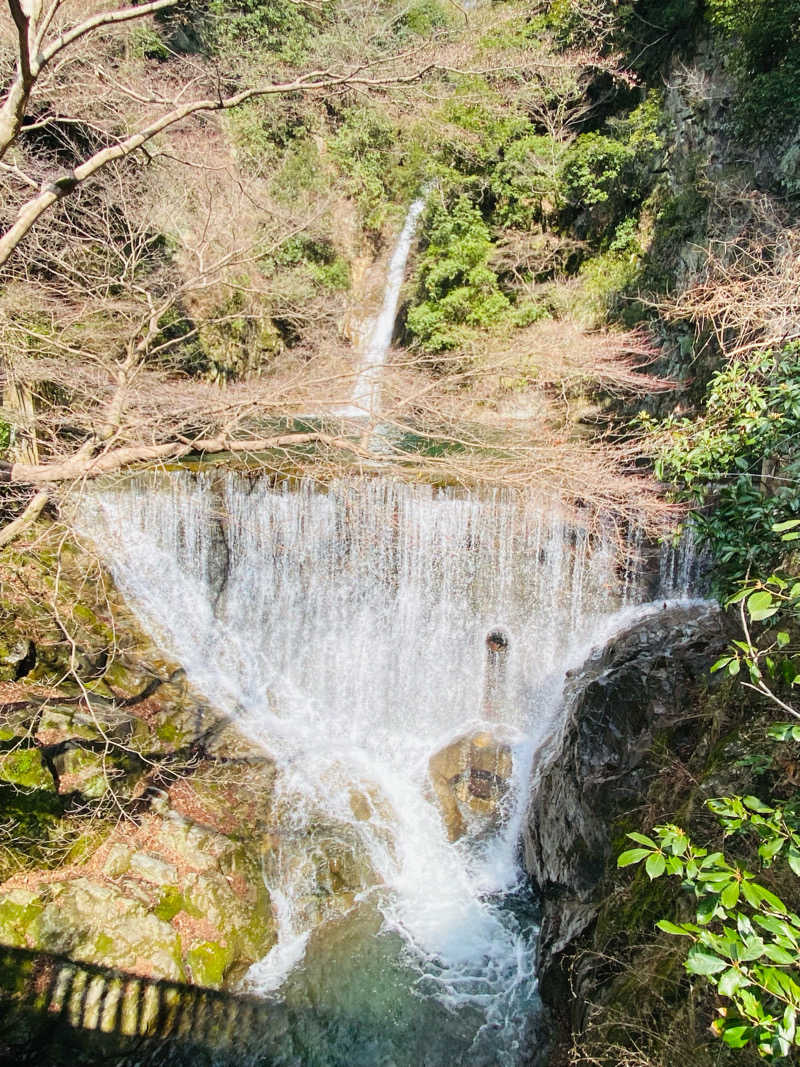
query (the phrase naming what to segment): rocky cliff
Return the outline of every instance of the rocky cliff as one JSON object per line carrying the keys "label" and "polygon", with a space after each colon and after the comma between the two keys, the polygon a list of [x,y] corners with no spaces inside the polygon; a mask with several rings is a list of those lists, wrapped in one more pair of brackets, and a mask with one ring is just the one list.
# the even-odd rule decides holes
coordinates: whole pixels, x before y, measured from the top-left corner
{"label": "rocky cliff", "polygon": [[[619,822],[641,806],[654,776],[654,749],[669,734],[670,745],[680,750],[694,745],[699,705],[710,684],[709,667],[727,640],[725,618],[714,605],[667,607],[630,627],[602,649],[595,650],[582,668],[567,679],[565,724],[562,737],[535,786],[524,836],[526,868],[542,895],[543,911],[539,955],[541,993],[545,1006],[562,1013],[570,998],[570,967],[578,939],[589,929],[608,893],[606,873],[615,861],[614,836],[619,833]],[[580,1028],[583,992],[579,982],[569,1012],[572,1028]]]}

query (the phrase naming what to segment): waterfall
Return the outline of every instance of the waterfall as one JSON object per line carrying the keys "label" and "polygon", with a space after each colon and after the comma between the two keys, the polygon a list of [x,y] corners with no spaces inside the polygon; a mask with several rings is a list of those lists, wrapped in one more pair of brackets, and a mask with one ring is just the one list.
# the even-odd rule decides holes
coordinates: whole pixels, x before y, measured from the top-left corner
{"label": "waterfall", "polygon": [[[590,648],[642,613],[662,606],[640,607],[642,583],[633,572],[620,576],[615,542],[607,532],[570,521],[556,501],[496,491],[478,495],[375,478],[341,480],[320,488],[309,480],[293,487],[231,473],[196,475],[177,473],[136,477],[120,486],[86,493],[76,522],[92,540],[143,624],[168,654],[182,663],[193,686],[274,756],[280,769],[278,805],[297,833],[309,833],[321,818],[348,829],[377,876],[367,896],[379,910],[381,934],[370,933],[360,977],[334,977],[334,1000],[360,981],[360,1014],[388,975],[406,974],[405,991],[392,993],[392,1023],[376,1023],[385,1046],[357,1045],[303,1060],[328,1064],[514,1065],[520,1062],[524,1028],[535,1003],[535,927],[514,905],[522,880],[515,855],[534,754],[557,727],[564,670],[581,663]],[[472,821],[467,836],[450,844],[428,781],[428,759],[467,730],[484,728],[500,735],[513,753],[513,778],[499,827]],[[304,903],[313,891],[299,861],[290,860],[265,873],[281,927],[278,946],[249,975],[250,988],[281,997],[301,978],[314,924]],[[498,721],[484,721],[485,636],[495,626],[509,635]],[[407,1028],[421,1026],[427,1020],[425,1053],[408,1040]],[[375,942],[392,958],[369,970]],[[354,814],[354,794],[367,798],[367,813]]]}
{"label": "waterfall", "polygon": [[340,415],[375,418],[380,412],[380,385],[381,373],[392,338],[401,288],[404,280],[407,262],[419,218],[425,206],[426,198],[421,196],[411,204],[388,266],[383,301],[380,311],[367,332],[361,361],[349,408],[339,411]]}

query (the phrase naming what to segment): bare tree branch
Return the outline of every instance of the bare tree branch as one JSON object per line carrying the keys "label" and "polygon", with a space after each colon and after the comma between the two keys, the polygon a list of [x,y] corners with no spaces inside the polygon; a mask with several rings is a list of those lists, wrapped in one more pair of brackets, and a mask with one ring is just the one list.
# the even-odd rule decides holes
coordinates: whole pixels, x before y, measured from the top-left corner
{"label": "bare tree branch", "polygon": [[41,12],[41,0],[8,0],[10,11],[18,33],[18,55],[16,75],[0,108],[0,159],[2,159],[19,134],[20,129],[31,93],[38,79],[47,66],[61,51],[98,28],[142,18],[160,10],[175,6],[178,0],[156,0],[133,7],[98,14],[80,23],[43,48],[44,39],[60,4],[52,3],[40,24],[36,25]]}

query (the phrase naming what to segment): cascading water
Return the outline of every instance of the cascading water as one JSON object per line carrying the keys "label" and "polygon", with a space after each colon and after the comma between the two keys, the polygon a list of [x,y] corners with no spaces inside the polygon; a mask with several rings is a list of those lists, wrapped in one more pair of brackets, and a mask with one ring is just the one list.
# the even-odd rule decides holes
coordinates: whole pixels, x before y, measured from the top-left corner
{"label": "cascading water", "polygon": [[377,417],[380,409],[380,385],[381,373],[392,338],[401,288],[404,280],[407,261],[419,218],[425,206],[426,198],[421,196],[411,204],[388,266],[381,311],[369,327],[357,378],[353,390],[350,406],[338,414],[354,417]]}
{"label": "cascading water", "polygon": [[[373,874],[352,906],[374,909],[342,959],[325,966],[324,917],[307,906],[314,875],[300,855],[287,853],[265,872],[280,926],[279,944],[248,976],[251,989],[313,1005],[316,1028],[291,1037],[301,1062],[329,1065],[512,1065],[520,1062],[526,1021],[535,1007],[534,924],[520,904],[517,844],[534,754],[557,727],[563,672],[582,661],[588,649],[648,608],[636,607],[642,584],[633,572],[620,582],[613,539],[569,523],[555,503],[496,492],[481,497],[378,479],[340,480],[320,490],[308,481],[293,489],[231,473],[199,476],[176,473],[135,479],[119,488],[95,491],[82,502],[77,526],[94,541],[141,620],[202,693],[274,757],[279,768],[275,811],[282,812],[287,836],[306,841],[320,822],[345,828]],[[451,844],[430,789],[428,760],[455,738],[480,728],[502,737],[514,756],[511,786],[498,824],[467,813],[468,834]],[[488,723],[484,691],[486,632],[499,625],[509,636],[508,664]]]}

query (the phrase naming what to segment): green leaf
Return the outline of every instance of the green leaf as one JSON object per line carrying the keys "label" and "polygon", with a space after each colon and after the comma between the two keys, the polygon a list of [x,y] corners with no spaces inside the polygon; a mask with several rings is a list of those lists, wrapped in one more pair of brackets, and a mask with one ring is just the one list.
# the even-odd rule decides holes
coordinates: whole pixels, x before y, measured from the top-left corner
{"label": "green leaf", "polygon": [[733,881],[722,891],[720,897],[723,907],[729,910],[733,909],[738,902],[740,893],[740,883],[737,881]]}
{"label": "green leaf", "polygon": [[655,879],[664,873],[666,866],[666,860],[662,853],[652,853],[648,859],[645,866],[646,871],[651,880]]}
{"label": "green leaf", "polygon": [[759,884],[758,888],[761,899],[763,903],[767,904],[770,909],[786,915],[787,910],[786,906],[781,899]]}
{"label": "green leaf", "polygon": [[777,523],[771,526],[772,531],[778,533],[782,533],[796,528],[800,526],[800,520],[796,519],[789,520]]}
{"label": "green leaf", "polygon": [[637,832],[629,832],[626,836],[632,840],[640,844],[645,845],[654,850],[658,848],[656,842],[647,836]]}
{"label": "green leaf", "polygon": [[793,727],[793,723],[776,723],[768,728],[767,735],[770,739],[778,741],[784,741],[789,740],[792,734]]}
{"label": "green leaf", "polygon": [[688,972],[700,975],[706,975],[715,974],[725,969],[728,965],[723,959],[694,945],[690,950],[685,963],[685,967]]}
{"label": "green leaf", "polygon": [[657,922],[656,926],[663,931],[672,935],[685,936],[693,936],[691,932],[678,925],[667,920],[662,919]]}
{"label": "green leaf", "polygon": [[715,916],[717,912],[718,905],[716,896],[704,896],[698,902],[696,910],[696,916],[698,923],[704,926],[708,925]]}
{"label": "green leaf", "polygon": [[791,965],[797,963],[797,954],[791,952],[775,944],[767,944],[764,949],[764,953],[772,962],[782,965]]}
{"label": "green leaf", "polygon": [[752,587],[748,585],[745,588],[741,589],[731,596],[726,601],[726,606],[736,603],[746,598],[751,591]]}
{"label": "green leaf", "polygon": [[787,861],[794,874],[800,877],[800,852],[795,846],[790,845],[787,851]]}
{"label": "green leaf", "polygon": [[739,674],[740,668],[740,664],[738,659],[732,658],[728,665],[728,671],[731,676],[735,676]]}
{"label": "green leaf", "polygon": [[760,590],[751,594],[747,599],[747,609],[751,618],[757,621],[774,614],[776,610],[772,594],[767,590]]}
{"label": "green leaf", "polygon": [[744,962],[759,959],[764,953],[764,941],[758,936],[745,937],[742,943],[743,947],[739,951],[739,959]]}
{"label": "green leaf", "polygon": [[723,973],[720,978],[717,986],[719,994],[730,997],[739,987],[749,985],[750,981],[742,973],[738,968],[730,968]]}
{"label": "green leaf", "polygon": [[775,855],[780,851],[784,844],[784,839],[780,837],[774,837],[766,840],[761,844],[757,852],[767,866]]}
{"label": "green leaf", "polygon": [[779,631],[776,635],[776,641],[779,648],[783,648],[790,643],[790,636],[788,632],[784,631]]}
{"label": "green leaf", "polygon": [[722,1033],[722,1039],[729,1047],[736,1048],[741,1048],[747,1045],[753,1033],[753,1028],[746,1025],[736,1025],[738,1026],[726,1027]]}
{"label": "green leaf", "polygon": [[760,894],[753,883],[746,880],[741,883],[741,890],[747,901],[754,909],[760,908],[761,900]]}
{"label": "green leaf", "polygon": [[713,673],[729,665],[734,657],[729,655],[720,658],[711,666],[710,673]]}
{"label": "green leaf", "polygon": [[618,868],[625,867],[639,862],[647,856],[652,855],[651,850],[639,848],[625,851],[618,857],[617,864]]}
{"label": "green leaf", "polygon": [[749,795],[743,798],[743,803],[752,811],[767,814],[771,814],[775,809],[765,804],[757,797]]}

